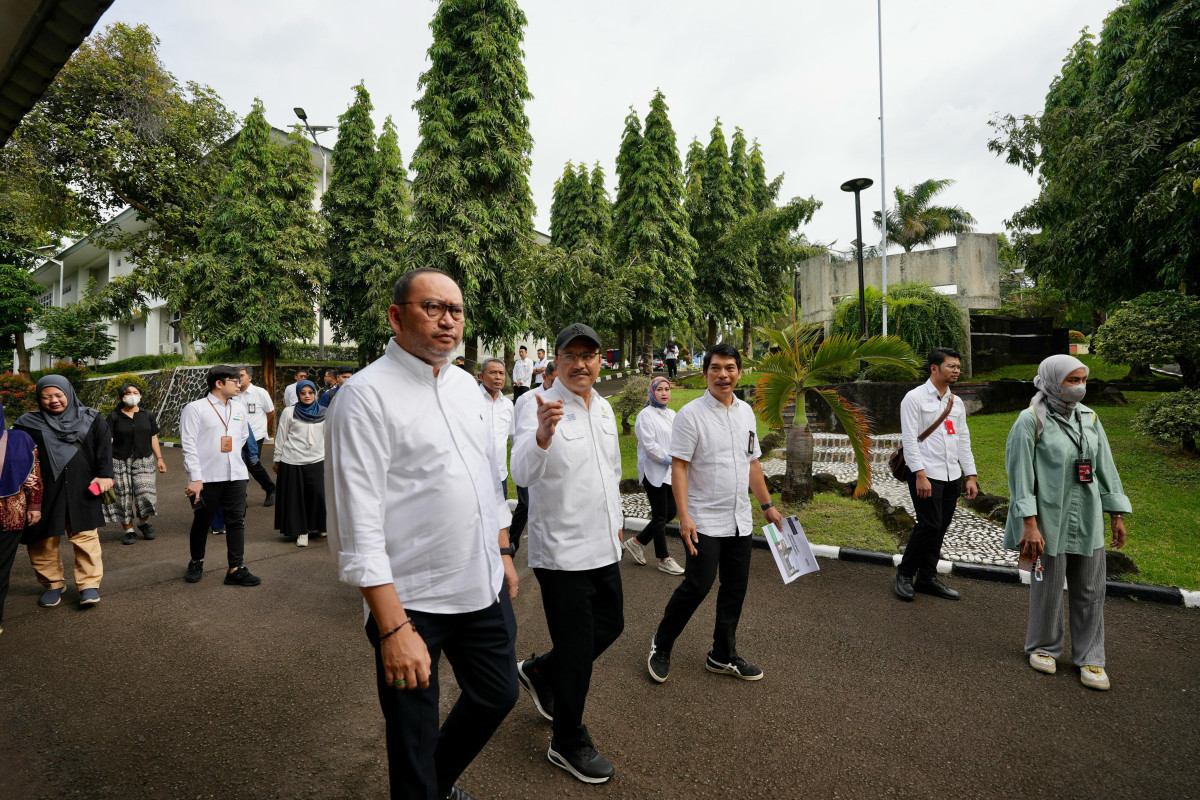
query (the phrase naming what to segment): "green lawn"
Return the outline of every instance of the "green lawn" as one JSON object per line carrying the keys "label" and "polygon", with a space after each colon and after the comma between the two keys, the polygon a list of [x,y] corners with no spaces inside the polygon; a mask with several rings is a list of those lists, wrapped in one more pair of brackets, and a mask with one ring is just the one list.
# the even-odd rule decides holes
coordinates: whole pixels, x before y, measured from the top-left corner
{"label": "green lawn", "polygon": [[[1131,405],[1126,407],[1098,407],[1097,412],[1106,430],[1126,493],[1130,498],[1134,513],[1126,519],[1128,538],[1125,550],[1142,571],[1131,580],[1181,587],[1192,590],[1200,589],[1200,491],[1200,458],[1185,456],[1134,431],[1130,423],[1139,408],[1160,394],[1145,392],[1124,392]],[[1017,413],[978,415],[970,417],[970,429],[981,489],[1008,497],[1007,479],[1004,467],[1005,442]]]}
{"label": "green lawn", "polygon": [[[1084,354],[1077,356],[1089,369],[1089,379],[1109,382],[1123,380],[1127,375],[1130,368],[1126,365],[1113,365],[1102,360],[1097,354]],[[1008,379],[1031,381],[1037,375],[1038,364],[1013,364],[988,372],[974,375],[970,381],[982,381]],[[1164,388],[1168,385],[1178,385],[1177,379],[1155,375],[1154,379],[1164,382]]]}

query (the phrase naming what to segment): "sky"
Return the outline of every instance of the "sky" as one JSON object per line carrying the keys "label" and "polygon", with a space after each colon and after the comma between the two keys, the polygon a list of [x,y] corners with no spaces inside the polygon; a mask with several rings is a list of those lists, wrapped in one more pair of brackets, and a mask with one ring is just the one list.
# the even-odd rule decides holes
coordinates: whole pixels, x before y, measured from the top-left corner
{"label": "sky", "polygon": [[[709,0],[520,0],[528,19],[524,45],[529,88],[534,97],[527,107],[534,144],[530,179],[539,230],[548,231],[553,187],[566,162],[601,162],[615,196],[615,160],[629,106],[644,120],[655,88],[664,91],[682,158],[693,136],[707,145],[715,118],[721,118],[727,142],[736,126],[761,145],[769,176],[785,174],[780,199],[812,196],[824,203],[803,231],[810,240],[846,248],[855,237],[854,198],[838,189],[848,178],[869,177],[876,185],[862,193],[864,242],[878,241],[870,216],[880,207],[879,43],[875,0],[742,0],[738,3]],[[988,152],[989,120],[999,113],[1037,113],[1066,53],[1086,26],[1096,35],[1117,0],[1013,0],[1001,4],[981,0],[884,0],[882,12],[886,184],[907,187],[931,177],[956,181],[937,202],[961,206],[977,218],[980,232],[1003,232],[1005,219],[1037,195],[1036,179]],[[208,84],[240,115],[246,115],[255,96],[263,100],[270,123],[281,128],[296,122],[292,109],[303,106],[312,125],[334,124],[352,100],[352,87],[363,80],[373,99],[377,126],[392,114],[406,161],[418,144],[418,77],[427,67],[435,0],[204,0],[116,0],[100,22],[146,23],[161,40],[160,57],[178,79]],[[320,140],[332,147],[333,131]]]}

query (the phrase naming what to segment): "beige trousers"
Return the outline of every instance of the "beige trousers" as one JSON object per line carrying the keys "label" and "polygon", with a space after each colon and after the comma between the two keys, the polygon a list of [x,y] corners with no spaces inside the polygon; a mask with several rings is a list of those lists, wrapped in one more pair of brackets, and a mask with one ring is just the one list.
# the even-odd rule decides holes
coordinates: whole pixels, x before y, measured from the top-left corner
{"label": "beige trousers", "polygon": [[[69,539],[74,549],[74,574],[77,590],[98,589],[103,575],[101,545],[97,528],[70,534]],[[61,588],[65,585],[63,564],[59,552],[61,536],[52,536],[27,545],[29,557],[40,585],[49,590]]]}

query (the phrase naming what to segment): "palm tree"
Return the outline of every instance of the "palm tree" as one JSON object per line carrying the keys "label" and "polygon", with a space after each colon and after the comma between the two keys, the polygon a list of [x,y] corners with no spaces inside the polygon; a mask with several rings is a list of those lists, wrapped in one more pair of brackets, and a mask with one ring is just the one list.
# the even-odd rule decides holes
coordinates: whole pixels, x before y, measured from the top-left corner
{"label": "palm tree", "polygon": [[753,364],[760,375],[753,405],[759,415],[772,428],[783,427],[785,410],[795,399],[795,415],[786,439],[787,463],[782,494],[784,503],[803,503],[812,499],[813,436],[807,421],[805,400],[817,394],[829,404],[849,438],[858,467],[858,483],[854,493],[856,497],[866,492],[870,482],[869,451],[869,421],[864,410],[840,397],[835,390],[815,388],[834,379],[837,373],[861,362],[901,367],[917,374],[919,364],[909,345],[897,337],[874,336],[864,342],[847,334],[837,335],[821,341],[823,330],[819,325],[800,329],[794,324],[782,330],[759,328],[760,337],[768,340],[772,353]]}
{"label": "palm tree", "polygon": [[[919,245],[927,245],[943,235],[971,232],[976,222],[975,218],[959,206],[935,206],[930,204],[934,197],[942,191],[955,183],[952,179],[929,179],[912,187],[911,193],[907,193],[899,186],[894,188],[895,204],[887,213],[887,241],[900,245],[907,253]],[[874,222],[876,229],[881,228],[880,212],[875,211]]]}

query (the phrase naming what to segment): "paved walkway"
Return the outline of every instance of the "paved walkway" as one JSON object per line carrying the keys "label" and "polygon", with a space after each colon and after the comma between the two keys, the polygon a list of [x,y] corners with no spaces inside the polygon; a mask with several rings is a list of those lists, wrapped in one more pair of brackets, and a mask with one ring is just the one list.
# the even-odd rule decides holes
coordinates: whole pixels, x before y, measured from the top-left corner
{"label": "paved walkway", "polygon": [[[585,787],[546,761],[550,730],[525,695],[460,783],[480,800],[512,798],[664,799],[845,797],[984,798],[1034,797],[1178,798],[1198,795],[1200,739],[1200,616],[1186,609],[1120,600],[1106,602],[1108,665],[1115,689],[1101,694],[1081,687],[1076,669],[1065,663],[1054,677],[1032,672],[1021,653],[1028,591],[1018,586],[958,579],[964,600],[955,604],[921,596],[911,605],[892,598],[890,572],[875,566],[822,560],[820,572],[783,586],[768,552],[755,549],[738,650],[765,670],[765,680],[746,684],[702,669],[715,607],[710,597],[679,640],[669,682],[655,685],[644,672],[648,642],[677,579],[627,562],[623,566],[626,632],[597,662],[585,718],[594,739],[617,766],[617,777],[606,787]],[[214,536],[203,582],[184,584],[187,514],[178,451],[169,451],[157,540],[123,548],[115,529],[103,529],[106,574],[99,606],[82,612],[72,587],[59,608],[41,610],[23,548],[19,553],[0,646],[0,799],[59,800],[379,798],[387,796],[383,731],[357,591],[338,583],[325,539],[303,550],[274,536],[258,487],[250,489],[248,564],[264,583],[253,589],[222,586],[223,548]],[[549,647],[538,586],[519,555],[523,587],[515,605],[520,656]],[[457,692],[444,662],[443,712]],[[672,555],[682,559],[682,544],[671,541]]]}

